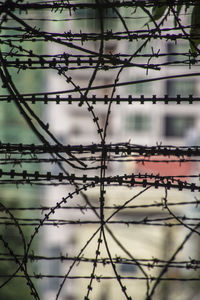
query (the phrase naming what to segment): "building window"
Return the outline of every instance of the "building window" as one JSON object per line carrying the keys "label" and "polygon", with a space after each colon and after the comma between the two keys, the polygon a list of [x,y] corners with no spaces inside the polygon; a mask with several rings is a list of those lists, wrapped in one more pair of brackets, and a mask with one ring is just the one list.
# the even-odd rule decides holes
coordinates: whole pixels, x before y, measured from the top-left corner
{"label": "building window", "polygon": [[133,273],[137,272],[137,268],[134,264],[130,264],[122,263],[121,265],[120,263],[119,270],[122,274],[123,273],[133,274]]}
{"label": "building window", "polygon": [[126,130],[131,131],[142,132],[146,132],[150,130],[151,126],[151,121],[150,116],[149,116],[145,114],[137,113],[133,115],[131,115],[131,114],[126,117]]}
{"label": "building window", "polygon": [[77,297],[73,295],[69,295],[65,296],[64,300],[77,300]]}
{"label": "building window", "polygon": [[183,115],[185,116],[179,115],[181,116],[173,115],[166,115],[164,119],[164,133],[165,137],[178,137],[182,138],[185,136],[188,129],[194,127],[195,120],[194,116],[188,115]]}
{"label": "building window", "polygon": [[167,49],[168,55],[167,60],[169,63],[178,62],[181,64],[188,60],[189,48],[189,44],[186,42],[185,44],[184,42],[175,44],[176,43],[168,42],[167,45]]}
{"label": "building window", "polygon": [[[117,19],[116,11],[111,8],[103,8],[101,14],[98,8],[95,9],[91,7],[84,7],[82,8],[77,8],[75,11],[76,23],[78,23],[80,28],[82,28],[82,26],[85,26],[89,28],[93,28],[96,32],[96,30],[100,31],[101,29],[101,24],[100,19],[102,13],[103,17],[104,21],[103,20],[104,29],[107,30],[112,29],[114,23]],[[91,3],[95,4],[97,2],[94,0],[90,2]],[[81,2],[82,3],[88,3],[86,0]],[[76,22],[79,21],[80,19],[80,22]]]}
{"label": "building window", "polygon": [[[137,40],[133,39],[133,40],[126,43],[127,49],[126,47],[126,52],[132,56],[133,56],[132,61],[133,62],[137,61],[137,63],[144,64],[148,64],[149,59],[152,55],[152,50],[153,46],[155,50],[156,47],[156,45],[152,40],[152,43],[145,43],[145,41],[143,40]],[[154,58],[153,57],[150,61],[150,64],[156,62],[155,61],[153,62]],[[158,61],[158,58],[157,59]]]}
{"label": "building window", "polygon": [[[138,83],[127,86],[127,94],[129,94],[133,96],[138,96],[143,95],[147,97],[152,94],[153,90],[152,88],[153,86],[152,82],[140,82],[142,83]],[[139,81],[145,79],[141,77],[137,77],[132,79],[134,81]]]}
{"label": "building window", "polygon": [[168,80],[167,83],[167,88],[166,86],[168,96],[175,97],[178,95],[183,96],[196,95],[196,82],[195,80],[191,80],[187,79],[188,80],[173,79],[175,80]]}
{"label": "building window", "polygon": [[[54,260],[49,261],[48,266],[49,270],[49,274],[53,274],[59,276],[60,274],[60,261]],[[57,290],[58,287],[60,283],[60,279],[57,277],[49,279],[49,287],[48,285],[49,290]],[[61,251],[60,247],[56,246],[52,246],[49,250],[49,256],[52,257],[60,256]]]}

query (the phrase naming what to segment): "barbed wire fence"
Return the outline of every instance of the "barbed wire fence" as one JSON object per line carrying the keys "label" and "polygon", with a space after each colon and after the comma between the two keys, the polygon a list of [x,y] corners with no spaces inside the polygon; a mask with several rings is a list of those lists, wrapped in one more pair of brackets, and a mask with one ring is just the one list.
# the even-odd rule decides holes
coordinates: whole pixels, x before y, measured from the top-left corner
{"label": "barbed wire fence", "polygon": [[[14,205],[6,203],[2,192],[0,206],[1,246],[0,261],[13,263],[11,268],[0,273],[0,294],[16,277],[25,282],[31,299],[53,299],[147,299],[199,299],[199,278],[200,257],[198,248],[200,219],[198,211],[200,186],[198,169],[200,150],[199,145],[165,145],[158,143],[153,146],[135,144],[128,140],[113,142],[109,137],[109,130],[112,125],[111,118],[116,106],[121,108],[121,112],[137,105],[149,106],[153,110],[156,105],[196,105],[198,111],[199,96],[193,95],[140,95],[128,94],[126,87],[165,81],[199,77],[199,15],[200,7],[198,1],[101,1],[16,1],[0,1],[1,24],[0,51],[0,73],[2,84],[0,103],[2,107],[14,103],[25,127],[30,129],[37,138],[37,142],[22,142],[21,134],[17,135],[18,142],[0,141],[0,183],[2,191],[15,187],[23,191],[25,185],[39,190],[40,203]],[[87,111],[96,129],[96,134],[83,143],[62,143],[52,128],[53,119],[42,117],[38,109],[44,111],[49,105],[66,107]],[[68,245],[55,255],[42,252],[43,247],[49,248],[41,240],[48,241],[48,228],[55,228],[60,240],[72,231],[72,237],[76,232],[83,241],[68,251]],[[43,73],[47,83],[53,73],[54,86],[45,85],[33,92],[30,86],[19,89],[18,74],[33,74]],[[171,41],[177,43],[184,40],[188,42],[189,50],[169,53],[153,47],[152,41],[165,43]],[[134,171],[133,165],[142,167],[149,164],[160,165],[170,165],[170,174],[148,171]],[[56,190],[61,186],[63,194],[58,193],[55,203],[46,202],[45,192]],[[187,66],[187,71],[166,74],[161,71],[168,66]],[[59,273],[46,273],[44,266],[54,262],[60,266]],[[42,287],[45,280],[57,283],[51,296]],[[127,70],[144,70],[141,78],[123,76]],[[20,243],[20,252],[16,251],[16,245],[8,237],[15,227],[16,243]],[[93,22],[88,31],[75,25],[80,21]],[[132,30],[137,19],[144,19],[145,26]],[[185,174],[181,166],[196,166],[195,170]],[[100,105],[106,112],[103,124],[98,109]],[[129,52],[123,48],[124,43],[135,47]],[[188,25],[182,22],[187,15],[191,20]],[[120,45],[120,52],[116,52],[113,45]],[[60,81],[65,82],[61,89],[56,84]],[[162,229],[161,236],[156,234],[158,227]],[[27,227],[31,228],[29,236],[25,234]],[[150,44],[150,52],[142,52]],[[158,251],[162,239],[164,249]],[[108,29],[108,22],[113,22],[112,29]],[[17,289],[13,299],[19,296]],[[13,118],[8,112],[7,119]],[[25,217],[21,212],[29,213]],[[178,174],[172,171],[177,168]],[[39,245],[36,249],[35,242]]]}

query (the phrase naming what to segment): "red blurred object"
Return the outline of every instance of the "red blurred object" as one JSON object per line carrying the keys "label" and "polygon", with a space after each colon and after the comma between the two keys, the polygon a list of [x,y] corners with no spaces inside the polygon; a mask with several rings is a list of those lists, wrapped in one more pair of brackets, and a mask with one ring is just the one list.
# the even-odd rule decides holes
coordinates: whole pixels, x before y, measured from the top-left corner
{"label": "red blurred object", "polygon": [[145,159],[145,161],[137,162],[136,165],[136,173],[140,173],[142,174],[146,173],[155,175],[166,176],[179,176],[181,175],[186,176],[190,174],[191,172],[192,167],[192,163],[189,161],[184,161],[184,158],[179,159],[178,157],[174,156],[167,157],[167,156],[156,156],[151,157],[140,157],[138,158]]}

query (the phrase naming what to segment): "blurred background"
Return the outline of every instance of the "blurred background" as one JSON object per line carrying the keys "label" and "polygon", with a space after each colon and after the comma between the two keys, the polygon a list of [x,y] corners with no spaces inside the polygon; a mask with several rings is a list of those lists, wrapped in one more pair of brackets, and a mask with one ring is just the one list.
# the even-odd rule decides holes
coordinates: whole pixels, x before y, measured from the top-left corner
{"label": "blurred background", "polygon": [[[41,6],[29,6],[27,10],[17,8],[2,22],[1,53],[17,90],[27,102],[30,108],[28,112],[37,129],[41,125],[33,116],[31,109],[56,139],[45,132],[45,139],[52,145],[95,145],[104,142],[111,145],[127,143],[144,146],[163,146],[184,147],[199,146],[199,76],[174,78],[173,76],[198,72],[198,54],[193,65],[189,41],[181,35],[182,31],[179,26],[175,27],[173,14],[160,23],[160,31],[154,30],[155,25],[143,7],[122,5],[114,9],[103,5],[110,2],[73,0],[69,9],[66,1],[57,2],[57,10],[54,1],[43,2],[48,5],[43,9],[41,2],[27,1]],[[106,239],[100,229],[100,207],[101,189],[98,185],[78,194],[74,194],[75,187],[70,182],[22,180],[9,180],[9,174],[1,183],[1,232],[0,259],[1,299],[36,299],[47,300],[56,299],[67,300],[90,299],[104,300],[111,299],[147,299],[146,292],[158,283],[151,299],[169,300],[174,299],[199,299],[199,232],[187,236],[199,221],[199,193],[188,190],[159,188],[112,184],[105,187],[104,217],[109,219],[105,228]],[[78,176],[100,176],[102,170],[97,168],[101,161],[101,153],[79,153],[79,157],[88,165],[88,170],[78,170],[46,152],[22,151],[9,152],[16,145],[40,145],[41,141],[27,124],[15,103],[3,79],[1,79],[0,140],[5,146],[1,152],[1,168],[5,172],[12,170],[19,173],[25,170],[29,173],[69,174],[74,173]],[[181,176],[182,180],[197,184],[198,176],[191,179],[190,174],[198,175],[199,166],[198,157],[156,156],[145,156],[141,153],[119,155],[116,151],[108,155],[106,163],[106,176],[112,177],[133,174],[149,174],[163,176]],[[188,33],[190,28],[191,8],[185,12],[183,8],[179,15],[179,21]],[[122,279],[127,295],[117,279],[117,273]],[[31,279],[38,292],[38,297],[27,278]],[[20,270],[20,264],[24,264],[24,269]],[[17,17],[27,24],[20,23]]]}

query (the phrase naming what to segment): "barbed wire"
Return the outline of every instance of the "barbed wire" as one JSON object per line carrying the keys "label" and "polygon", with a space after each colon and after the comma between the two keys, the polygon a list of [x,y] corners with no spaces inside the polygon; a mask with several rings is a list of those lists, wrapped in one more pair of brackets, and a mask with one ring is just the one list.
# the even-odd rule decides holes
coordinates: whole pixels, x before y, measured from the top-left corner
{"label": "barbed wire", "polygon": [[[181,146],[157,144],[153,146],[133,144],[129,142],[108,142],[108,133],[115,105],[124,110],[135,104],[154,105],[189,104],[198,106],[200,99],[195,93],[173,97],[169,94],[147,96],[140,93],[128,95],[126,88],[135,86],[170,80],[199,78],[200,73],[192,70],[199,66],[199,23],[184,24],[184,15],[194,18],[194,11],[199,12],[199,2],[194,0],[157,1],[153,0],[117,1],[102,0],[90,1],[21,1],[8,0],[0,2],[1,27],[0,50],[0,70],[2,86],[0,97],[0,106],[5,107],[14,103],[19,113],[38,140],[23,142],[19,133],[17,142],[2,140],[0,144],[0,185],[2,192],[0,200],[0,225],[2,229],[0,256],[0,261],[13,264],[11,271],[0,270],[0,289],[5,289],[16,277],[26,281],[31,298],[35,300],[47,299],[35,282],[58,279],[54,300],[62,299],[66,286],[73,282],[88,282],[79,297],[86,300],[92,299],[102,281],[114,282],[111,288],[121,289],[117,298],[154,300],[158,289],[160,294],[164,296],[164,282],[171,288],[177,281],[187,286],[191,281],[198,284],[200,263],[198,254],[191,250],[199,243],[200,227],[198,191],[200,191],[199,178],[200,145]],[[60,141],[56,134],[51,131],[51,119],[46,123],[37,111],[37,105],[33,108],[32,104],[63,105],[68,104],[67,109],[75,107],[87,112],[96,130],[98,143],[95,136],[91,136],[88,143],[66,144]],[[49,87],[46,91],[39,89],[32,91],[30,87],[19,88],[18,78],[29,71],[33,74],[37,72],[53,72],[57,80],[64,80],[67,84],[60,89]],[[44,242],[50,237],[57,239],[53,230],[57,230],[66,245],[65,235],[77,235],[82,241],[67,253],[63,245],[55,256],[47,251],[52,245]],[[22,190],[23,197],[17,206],[13,194],[8,202],[5,190],[11,186],[17,186],[19,191],[26,186],[42,190],[38,198],[31,192],[30,202]],[[35,271],[34,264],[45,261],[49,264],[55,261],[64,268],[50,272],[39,268]],[[186,49],[175,49],[169,52],[161,45],[154,45],[160,41],[179,46],[179,42],[188,42]],[[129,20],[147,20],[145,27],[133,30]],[[15,235],[22,245],[19,251],[15,251],[15,245],[8,235]],[[122,72],[131,70],[135,73],[144,72],[141,76],[122,76]],[[171,71],[174,65],[185,69],[178,70],[174,73],[159,73],[166,69]],[[93,23],[92,28],[80,27],[80,21]],[[161,244],[165,249],[161,252],[148,250]],[[37,250],[33,247],[41,235],[44,239]],[[102,108],[102,103],[106,113],[103,124],[100,116]],[[148,170],[148,163],[156,165],[155,171]],[[52,23],[58,24],[62,22],[63,28],[53,28]],[[171,167],[169,175],[165,173],[164,165]],[[184,171],[184,165],[193,167],[193,171]],[[4,117],[7,123],[12,117],[8,113]],[[186,14],[178,10],[182,5],[186,10]],[[137,293],[138,288],[143,292],[142,299]],[[186,297],[190,298],[191,289],[189,286]],[[136,283],[140,287],[133,290],[131,286]],[[64,28],[65,22],[71,25],[70,29]],[[127,47],[116,49],[119,43]],[[30,234],[26,235],[27,228],[32,230]],[[115,24],[108,29],[108,22]],[[199,292],[198,286],[195,291],[197,296]],[[81,73],[85,77],[81,83]],[[51,79],[47,73],[46,81]],[[47,252],[41,252],[43,246]],[[156,233],[161,229],[161,235]],[[155,13],[156,8],[159,18]],[[12,75],[13,69],[16,75]],[[170,242],[174,234],[174,240]]]}

